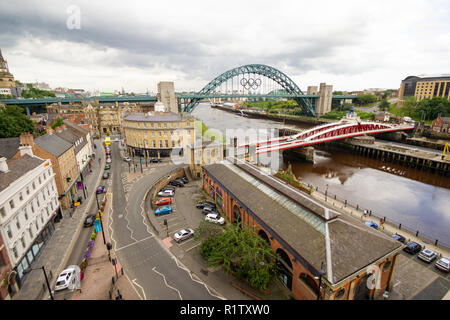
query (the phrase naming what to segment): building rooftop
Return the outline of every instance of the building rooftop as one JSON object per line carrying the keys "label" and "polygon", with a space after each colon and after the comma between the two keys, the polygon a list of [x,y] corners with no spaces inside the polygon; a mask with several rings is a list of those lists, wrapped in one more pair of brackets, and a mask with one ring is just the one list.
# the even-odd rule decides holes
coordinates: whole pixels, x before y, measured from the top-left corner
{"label": "building rooftop", "polygon": [[127,115],[123,120],[127,121],[146,122],[169,122],[182,121],[183,119],[182,115],[171,112],[149,112],[147,113],[139,113]]}
{"label": "building rooftop", "polygon": [[[83,137],[77,134],[71,130],[67,128],[64,128],[64,129],[58,132],[55,131],[54,135],[55,134],[59,137],[65,140],[73,145],[75,149],[75,154],[77,154],[83,147],[87,142]],[[81,142],[77,146],[76,142],[80,140],[80,138],[83,138]]]}
{"label": "building rooftop", "polygon": [[24,175],[28,172],[34,169],[46,161],[37,157],[32,157],[27,154],[21,157],[22,158],[7,161],[9,171],[5,173],[0,171],[0,192],[6,189],[11,184]]}
{"label": "building rooftop", "polygon": [[61,156],[64,153],[72,146],[72,144],[54,134],[48,134],[48,133],[35,139],[34,142],[37,145],[57,157]]}
{"label": "building rooftop", "polygon": [[11,138],[4,138],[0,139],[0,157],[4,157],[8,159],[12,158],[18,151],[18,149],[20,145],[20,138],[18,137],[15,137]]}
{"label": "building rooftop", "polygon": [[[311,200],[313,205],[308,205],[306,200],[302,200],[305,207],[279,192],[280,183],[275,182],[276,178],[271,177],[272,181],[255,179],[257,175],[248,173],[241,168],[227,161],[221,163],[203,166],[210,176],[214,178],[222,188],[234,197],[241,206],[252,213],[273,232],[273,236],[285,242],[286,246],[296,259],[317,272],[323,264],[327,280],[332,284],[336,284],[345,278],[357,272],[397,249],[401,248],[401,244],[378,231],[361,224],[354,224],[346,219],[342,219],[337,212],[335,219],[320,218],[328,209]],[[286,185],[290,192],[299,193],[296,189]]]}

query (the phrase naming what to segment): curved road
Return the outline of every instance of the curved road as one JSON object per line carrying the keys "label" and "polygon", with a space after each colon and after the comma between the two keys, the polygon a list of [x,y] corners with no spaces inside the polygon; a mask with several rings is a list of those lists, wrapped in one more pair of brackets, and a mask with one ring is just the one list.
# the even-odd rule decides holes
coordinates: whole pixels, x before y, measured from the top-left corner
{"label": "curved road", "polygon": [[113,248],[126,274],[142,299],[164,299],[168,300],[183,299],[197,300],[220,299],[207,286],[190,274],[169,251],[162,241],[153,234],[144,214],[143,205],[144,196],[151,186],[160,178],[179,166],[169,165],[162,167],[154,167],[138,179],[126,195],[122,178],[122,172],[128,172],[128,164],[121,159],[118,143],[112,143],[112,178],[113,184],[112,189],[113,209],[110,214],[109,226]]}

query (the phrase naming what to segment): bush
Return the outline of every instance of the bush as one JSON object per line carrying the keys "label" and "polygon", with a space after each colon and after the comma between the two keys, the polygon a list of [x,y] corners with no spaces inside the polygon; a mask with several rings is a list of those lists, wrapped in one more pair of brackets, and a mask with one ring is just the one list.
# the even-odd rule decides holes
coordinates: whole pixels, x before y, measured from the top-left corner
{"label": "bush", "polygon": [[91,235],[90,240],[95,240],[96,239],[96,235],[97,235],[94,231]]}

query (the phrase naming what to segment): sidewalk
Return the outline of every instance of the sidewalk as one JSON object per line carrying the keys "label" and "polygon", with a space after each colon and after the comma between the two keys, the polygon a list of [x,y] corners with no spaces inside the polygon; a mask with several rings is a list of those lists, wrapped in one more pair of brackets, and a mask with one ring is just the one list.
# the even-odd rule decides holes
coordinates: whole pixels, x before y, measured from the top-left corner
{"label": "sidewalk", "polygon": [[[116,270],[115,269],[108,257],[108,251],[104,242],[102,232],[98,232],[96,238],[94,247],[91,252],[91,255],[84,273],[84,278],[81,283],[81,291],[74,292],[71,300],[105,300],[114,299],[119,290],[123,299],[128,300],[137,300],[141,299],[134,289],[126,274],[122,274],[122,269],[120,265],[116,263]],[[111,197],[109,192],[106,196],[106,203],[102,219],[106,243],[110,242],[109,231],[108,227],[111,204]],[[116,258],[114,254],[111,249],[111,259]],[[118,278],[115,276],[117,271]]]}
{"label": "sidewalk", "polygon": [[[93,140],[98,148],[94,149],[95,157],[92,162],[92,173],[85,178],[85,184],[88,190],[87,197],[78,208],[76,207],[71,218],[68,211],[63,212],[63,219],[59,222],[55,224],[55,230],[49,241],[33,264],[32,268],[37,268],[44,266],[48,274],[51,288],[52,289],[57,277],[62,270],[68,258],[80,231],[87,212],[95,200],[95,190],[101,179],[105,162],[104,151],[100,140]],[[14,295],[13,300],[36,300],[49,298],[47,288],[42,286],[45,284],[45,279],[42,271],[36,270],[28,274],[21,289]],[[100,156],[101,164],[97,163]],[[80,195],[83,196],[83,192],[79,191]]]}

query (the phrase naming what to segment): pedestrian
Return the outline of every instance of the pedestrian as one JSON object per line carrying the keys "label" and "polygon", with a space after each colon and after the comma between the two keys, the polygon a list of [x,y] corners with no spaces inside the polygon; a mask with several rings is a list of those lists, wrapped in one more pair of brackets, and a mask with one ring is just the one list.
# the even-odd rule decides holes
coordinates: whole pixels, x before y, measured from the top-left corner
{"label": "pedestrian", "polygon": [[384,221],[382,217],[380,219],[380,225],[382,225]]}
{"label": "pedestrian", "polygon": [[101,158],[98,159],[100,165],[101,162]]}

